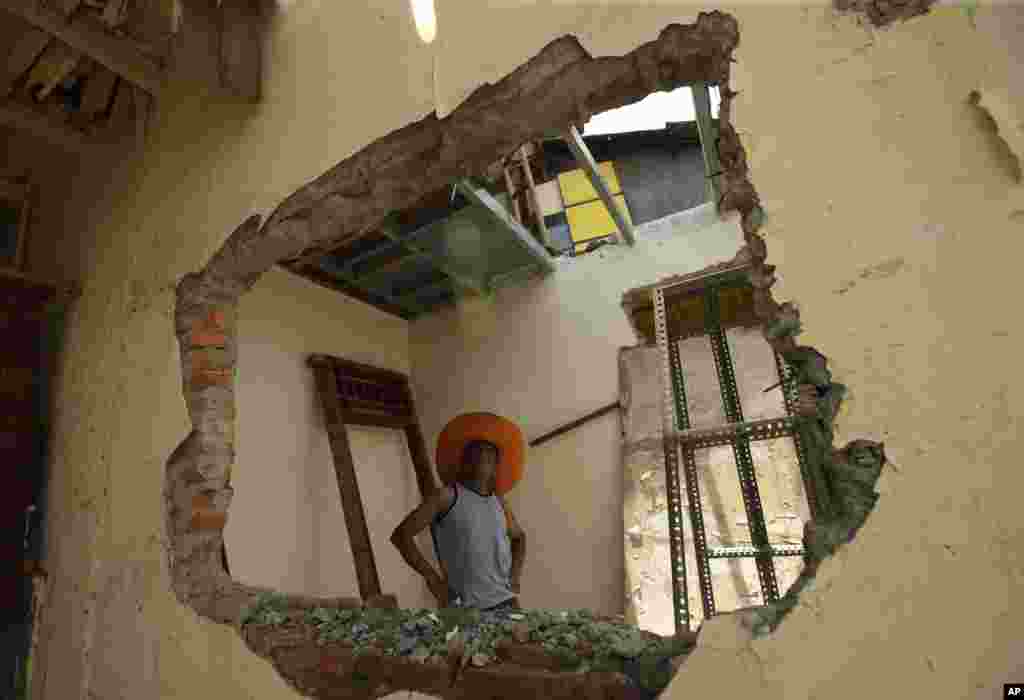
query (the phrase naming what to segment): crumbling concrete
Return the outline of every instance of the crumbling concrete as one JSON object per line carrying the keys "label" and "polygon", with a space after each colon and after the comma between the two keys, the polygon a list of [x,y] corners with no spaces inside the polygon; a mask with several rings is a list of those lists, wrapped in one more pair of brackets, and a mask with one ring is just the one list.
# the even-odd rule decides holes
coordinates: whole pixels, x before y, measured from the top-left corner
{"label": "crumbling concrete", "polygon": [[898,21],[922,15],[927,13],[936,0],[834,0],[834,5],[837,10],[856,13],[862,15],[875,27],[883,27]]}

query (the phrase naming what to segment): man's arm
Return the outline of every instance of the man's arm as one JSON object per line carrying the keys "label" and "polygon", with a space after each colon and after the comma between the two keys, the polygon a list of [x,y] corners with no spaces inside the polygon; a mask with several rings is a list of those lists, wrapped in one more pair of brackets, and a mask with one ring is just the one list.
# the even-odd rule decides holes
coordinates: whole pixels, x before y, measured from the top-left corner
{"label": "man's arm", "polygon": [[509,507],[503,497],[498,496],[505,513],[508,533],[511,543],[512,559],[511,580],[514,591],[518,594],[520,585],[522,569],[525,556],[526,540],[525,533]]}
{"label": "man's arm", "polygon": [[416,544],[415,537],[427,529],[436,517],[450,508],[455,497],[452,488],[442,488],[437,490],[401,522],[391,536],[391,541],[411,568],[423,577],[436,597],[440,590],[448,585],[443,576],[436,572]]}

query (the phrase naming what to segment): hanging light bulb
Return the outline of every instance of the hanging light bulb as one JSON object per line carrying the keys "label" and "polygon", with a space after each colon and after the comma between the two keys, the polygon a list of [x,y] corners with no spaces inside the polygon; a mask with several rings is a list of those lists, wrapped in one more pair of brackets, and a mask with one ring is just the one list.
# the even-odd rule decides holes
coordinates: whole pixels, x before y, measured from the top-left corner
{"label": "hanging light bulb", "polygon": [[432,43],[436,37],[437,29],[436,13],[435,11],[434,0],[410,0],[411,8],[418,34],[422,41],[427,44]]}

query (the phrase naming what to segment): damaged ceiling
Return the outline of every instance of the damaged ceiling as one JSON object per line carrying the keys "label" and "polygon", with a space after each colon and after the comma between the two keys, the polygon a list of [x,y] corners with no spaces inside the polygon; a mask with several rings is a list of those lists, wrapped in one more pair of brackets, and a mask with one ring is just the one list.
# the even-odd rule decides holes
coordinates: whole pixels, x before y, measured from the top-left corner
{"label": "damaged ceiling", "polygon": [[456,302],[462,295],[482,295],[510,280],[525,278],[542,273],[545,267],[537,255],[547,253],[536,243],[532,247],[523,239],[525,228],[517,235],[502,203],[476,183],[467,181],[432,192],[408,209],[392,214],[379,226],[367,234],[346,242],[314,260],[287,263],[286,268],[316,283],[361,300],[394,315],[410,320]]}

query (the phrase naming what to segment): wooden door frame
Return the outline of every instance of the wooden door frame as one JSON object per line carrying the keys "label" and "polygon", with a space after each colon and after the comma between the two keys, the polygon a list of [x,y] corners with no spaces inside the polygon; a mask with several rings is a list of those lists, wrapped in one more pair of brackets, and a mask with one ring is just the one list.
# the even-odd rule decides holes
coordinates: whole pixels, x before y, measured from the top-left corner
{"label": "wooden door frame", "polygon": [[361,597],[365,600],[381,595],[381,586],[367,526],[364,507],[358,485],[347,426],[382,427],[403,430],[408,444],[421,496],[425,498],[437,488],[427,448],[416,414],[409,379],[404,374],[327,355],[314,354],[306,362],[313,370],[330,444]]}

